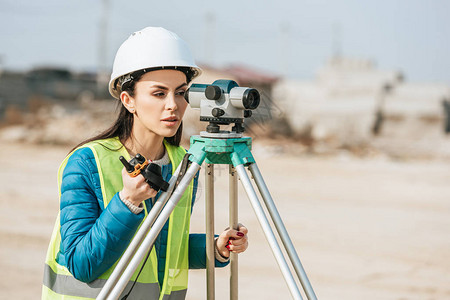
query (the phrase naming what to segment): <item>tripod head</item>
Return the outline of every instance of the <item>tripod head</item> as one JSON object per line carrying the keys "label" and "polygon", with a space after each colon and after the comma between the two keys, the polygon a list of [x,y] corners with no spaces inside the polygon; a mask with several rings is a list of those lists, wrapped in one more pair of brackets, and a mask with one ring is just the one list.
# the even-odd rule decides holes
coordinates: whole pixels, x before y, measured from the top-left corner
{"label": "tripod head", "polygon": [[234,80],[215,80],[212,85],[204,84],[192,84],[185,94],[185,98],[192,108],[200,109],[200,121],[210,122],[206,130],[209,133],[220,133],[220,125],[228,125],[234,122],[234,126],[231,132],[240,133],[244,131],[243,123],[245,118],[251,117],[252,111],[258,107],[260,102],[260,94],[256,89],[245,87],[240,87]]}

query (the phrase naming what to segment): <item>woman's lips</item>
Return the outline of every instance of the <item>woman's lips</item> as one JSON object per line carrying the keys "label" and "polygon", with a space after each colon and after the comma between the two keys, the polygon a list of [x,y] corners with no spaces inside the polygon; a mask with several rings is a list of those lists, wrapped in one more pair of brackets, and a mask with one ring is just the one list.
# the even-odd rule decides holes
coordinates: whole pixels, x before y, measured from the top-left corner
{"label": "woman's lips", "polygon": [[168,117],[160,120],[166,125],[169,126],[173,126],[177,124],[178,122],[178,118],[176,117]]}

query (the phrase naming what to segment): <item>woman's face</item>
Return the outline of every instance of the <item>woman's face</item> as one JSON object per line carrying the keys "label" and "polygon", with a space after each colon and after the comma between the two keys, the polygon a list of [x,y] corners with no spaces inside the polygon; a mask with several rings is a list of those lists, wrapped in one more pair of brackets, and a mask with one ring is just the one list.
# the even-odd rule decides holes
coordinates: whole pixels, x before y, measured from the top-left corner
{"label": "woman's face", "polygon": [[173,70],[158,70],[144,74],[141,78],[135,85],[134,97],[130,97],[130,101],[134,104],[135,114],[134,122],[135,126],[141,129],[149,131],[163,137],[170,137],[175,135],[184,115],[187,105],[184,95],[187,89],[186,76],[181,71]]}

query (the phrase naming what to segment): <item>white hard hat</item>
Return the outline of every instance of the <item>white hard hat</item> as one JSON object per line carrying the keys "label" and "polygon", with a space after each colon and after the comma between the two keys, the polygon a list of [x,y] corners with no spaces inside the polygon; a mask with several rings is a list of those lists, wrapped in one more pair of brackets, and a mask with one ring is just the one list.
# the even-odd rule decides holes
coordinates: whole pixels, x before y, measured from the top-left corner
{"label": "white hard hat", "polygon": [[140,70],[147,69],[170,67],[181,67],[190,68],[193,72],[192,79],[200,74],[201,70],[195,63],[187,44],[176,34],[161,27],[147,27],[139,31],[135,32],[121,45],[116,54],[109,84],[109,92],[114,98],[119,99],[120,91],[116,90],[115,86],[117,79],[124,75]]}

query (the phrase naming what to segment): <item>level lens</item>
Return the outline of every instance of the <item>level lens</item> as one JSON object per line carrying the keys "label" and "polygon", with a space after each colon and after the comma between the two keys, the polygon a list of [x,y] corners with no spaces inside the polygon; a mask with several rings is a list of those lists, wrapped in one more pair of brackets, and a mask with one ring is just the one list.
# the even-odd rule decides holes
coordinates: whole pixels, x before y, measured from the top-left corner
{"label": "level lens", "polygon": [[244,91],[242,102],[243,101],[244,108],[253,110],[255,109],[259,106],[260,100],[260,96],[259,92],[255,89],[250,88]]}

